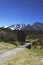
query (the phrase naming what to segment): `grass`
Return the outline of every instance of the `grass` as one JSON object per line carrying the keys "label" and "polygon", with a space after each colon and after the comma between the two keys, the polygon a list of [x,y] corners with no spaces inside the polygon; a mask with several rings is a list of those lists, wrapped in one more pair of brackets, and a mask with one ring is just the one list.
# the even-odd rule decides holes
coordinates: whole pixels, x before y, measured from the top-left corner
{"label": "grass", "polygon": [[25,48],[24,50],[17,52],[17,54],[12,56],[13,57],[8,58],[8,60],[7,60],[2,64],[0,65],[43,65],[43,62],[40,61],[43,59],[43,49],[30,49],[32,50],[28,49]]}
{"label": "grass", "polygon": [[7,50],[17,47],[13,44],[4,42],[0,42],[0,51],[3,50]]}
{"label": "grass", "polygon": [[30,50],[32,51],[31,52],[35,53],[40,56],[43,56],[43,49],[41,49],[35,48],[37,49],[34,48]]}

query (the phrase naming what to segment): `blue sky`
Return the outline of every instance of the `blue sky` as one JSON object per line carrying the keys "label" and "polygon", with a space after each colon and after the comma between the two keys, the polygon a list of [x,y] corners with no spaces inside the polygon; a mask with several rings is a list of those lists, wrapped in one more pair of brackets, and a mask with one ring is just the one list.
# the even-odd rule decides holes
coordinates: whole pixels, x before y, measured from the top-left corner
{"label": "blue sky", "polygon": [[37,21],[42,22],[43,24],[43,0],[0,0],[0,26],[8,25],[8,26],[13,24],[22,23],[28,24],[32,24]]}

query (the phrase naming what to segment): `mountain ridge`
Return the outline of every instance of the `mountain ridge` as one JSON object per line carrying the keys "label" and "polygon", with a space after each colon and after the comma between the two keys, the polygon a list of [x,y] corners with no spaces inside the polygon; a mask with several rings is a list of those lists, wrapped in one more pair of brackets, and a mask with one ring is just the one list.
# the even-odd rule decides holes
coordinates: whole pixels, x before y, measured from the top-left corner
{"label": "mountain ridge", "polygon": [[42,30],[43,32],[43,23],[39,22],[35,22],[33,25],[27,24],[15,24],[10,26],[6,26],[4,27],[3,25],[3,28],[7,28],[13,30]]}

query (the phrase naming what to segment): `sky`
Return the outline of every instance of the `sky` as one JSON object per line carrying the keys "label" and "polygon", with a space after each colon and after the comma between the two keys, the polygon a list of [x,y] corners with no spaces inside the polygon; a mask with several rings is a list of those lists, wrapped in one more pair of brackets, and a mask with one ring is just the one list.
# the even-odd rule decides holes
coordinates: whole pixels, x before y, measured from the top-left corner
{"label": "sky", "polygon": [[9,26],[13,24],[19,24],[23,23],[28,24],[32,24],[38,21],[42,23],[43,23],[43,0],[0,0],[0,26]]}

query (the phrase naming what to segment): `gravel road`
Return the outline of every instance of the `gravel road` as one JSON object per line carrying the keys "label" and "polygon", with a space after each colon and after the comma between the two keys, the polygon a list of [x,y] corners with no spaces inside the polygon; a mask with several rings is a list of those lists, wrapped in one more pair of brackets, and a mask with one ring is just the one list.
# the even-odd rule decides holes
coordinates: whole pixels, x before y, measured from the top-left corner
{"label": "gravel road", "polygon": [[12,57],[11,56],[16,54],[17,52],[22,50],[30,44],[31,43],[25,43],[25,45],[20,46],[17,48],[13,49],[3,52],[0,56],[0,63],[3,63],[6,59],[7,61],[8,57]]}

